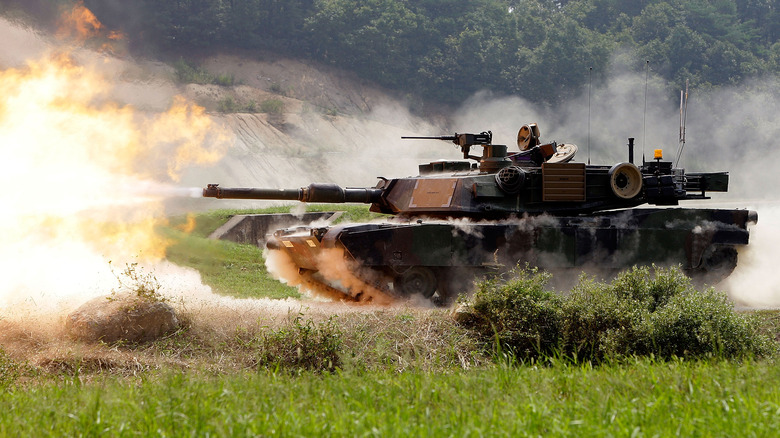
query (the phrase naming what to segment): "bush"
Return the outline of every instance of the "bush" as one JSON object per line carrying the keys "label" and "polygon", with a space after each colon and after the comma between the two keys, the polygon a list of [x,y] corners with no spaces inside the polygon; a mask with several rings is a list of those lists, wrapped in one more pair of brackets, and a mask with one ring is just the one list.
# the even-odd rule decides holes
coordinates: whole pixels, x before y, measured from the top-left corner
{"label": "bush", "polygon": [[649,267],[635,267],[620,274],[609,284],[591,282],[584,276],[563,303],[564,323],[564,334],[561,347],[566,354],[574,358],[602,359],[606,356],[612,357],[655,352],[645,347],[637,328],[649,315],[666,305],[672,297],[696,293],[689,278],[678,269],[653,268],[654,274]]}
{"label": "bush", "polygon": [[235,83],[235,79],[234,75],[230,74],[220,74],[213,78],[212,83],[216,85],[225,86],[233,86]]}
{"label": "bush", "polygon": [[276,369],[302,369],[320,371],[332,371],[341,366],[340,353],[342,340],[340,331],[332,318],[323,323],[315,324],[310,320],[303,321],[302,316],[298,315],[289,326],[263,334],[259,341],[259,350],[257,360],[257,365]]}
{"label": "bush", "polygon": [[[231,96],[227,96],[218,102],[218,111],[225,113],[234,113],[239,112],[254,113],[258,112],[258,106],[256,102],[252,100],[248,102],[244,105],[241,105],[236,99]],[[281,113],[281,108],[279,108],[277,113]],[[270,112],[268,111],[262,111],[265,112]]]}
{"label": "bush", "polygon": [[579,283],[562,303],[562,330],[561,349],[569,356],[575,359],[599,359],[616,351],[628,352],[631,347],[625,343],[631,337],[629,329],[636,318],[642,311],[637,302],[613,292],[621,288],[609,288],[582,278]]}
{"label": "bush", "polygon": [[260,106],[260,110],[264,113],[275,114],[282,114],[284,107],[284,102],[278,99],[269,99],[262,102]]}
{"label": "bush", "polygon": [[232,86],[236,84],[235,75],[224,73],[215,76],[201,67],[192,65],[183,59],[180,59],[174,63],[175,76],[178,81],[182,83],[211,84],[222,86]]}
{"label": "bush", "polygon": [[285,95],[286,94],[283,90],[280,84],[279,84],[275,82],[269,86],[269,91],[273,93],[281,95]]}
{"label": "bush", "polygon": [[539,355],[551,354],[557,346],[560,335],[561,320],[560,299],[551,292],[544,290],[551,276],[535,269],[521,269],[517,268],[510,273],[514,277],[505,283],[495,279],[489,279],[480,283],[471,301],[464,304],[464,309],[459,314],[459,321],[475,330],[483,342],[494,347],[499,353],[504,350],[518,357],[535,357]]}
{"label": "bush", "polygon": [[218,101],[218,111],[225,113],[233,113],[239,111],[239,105],[232,96],[228,96]]}
{"label": "bush", "polygon": [[762,356],[770,354],[774,348],[772,340],[766,336],[758,335],[758,321],[744,314],[734,313],[732,305],[725,294],[711,289],[703,292],[683,294],[672,297],[666,306],[647,316],[637,328],[642,343],[640,347],[661,357],[694,357],[717,356],[725,357]]}
{"label": "bush", "polygon": [[459,322],[468,326],[484,341],[493,336],[498,347],[510,349],[521,359],[540,355],[559,354],[577,361],[591,361],[643,355],[666,359],[675,357],[692,358],[710,357],[735,358],[772,355],[778,347],[770,337],[762,333],[757,319],[734,311],[733,305],[724,294],[711,289],[698,291],[679,268],[666,269],[653,266],[629,269],[607,285],[582,278],[569,295],[558,298],[543,289],[550,277],[532,270],[514,271],[515,278],[503,284],[494,280],[484,281],[458,318]]}
{"label": "bush", "polygon": [[182,83],[209,84],[213,83],[215,79],[213,75],[210,74],[200,67],[195,67],[191,65],[184,60],[181,59],[174,63],[175,75],[178,81]]}

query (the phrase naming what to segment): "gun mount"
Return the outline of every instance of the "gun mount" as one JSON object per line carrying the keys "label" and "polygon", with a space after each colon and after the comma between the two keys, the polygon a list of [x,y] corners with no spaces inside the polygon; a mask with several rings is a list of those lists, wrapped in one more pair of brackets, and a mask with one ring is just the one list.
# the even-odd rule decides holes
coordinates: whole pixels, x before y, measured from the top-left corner
{"label": "gun mount", "polygon": [[[358,224],[316,228],[295,228],[276,231],[266,244],[270,250],[286,252],[302,272],[319,273],[320,253],[329,247],[342,249],[356,276],[392,295],[420,294],[446,301],[470,282],[462,276],[501,266],[509,268],[527,262],[545,269],[578,268],[593,265],[612,270],[645,263],[680,264],[689,274],[707,277],[709,282],[729,274],[737,264],[737,247],[748,243],[748,226],[757,221],[757,213],[749,210],[633,208],[645,204],[674,207],[681,201],[709,199],[708,193],[728,191],[728,172],[690,173],[675,167],[658,152],[653,161],[633,164],[633,139],[628,139],[629,161],[608,165],[592,165],[573,161],[577,145],[541,142],[537,125],[531,123],[520,128],[517,138],[519,151],[509,153],[507,146],[492,144],[492,132],[425,137],[401,137],[405,139],[430,139],[450,141],[462,150],[465,159],[479,161],[438,161],[419,165],[419,176],[393,179],[382,178],[374,188],[343,188],[333,184],[314,184],[297,189],[222,188],[211,183],[202,191],[205,197],[333,203],[368,203],[371,211],[392,215],[396,218],[383,224]],[[482,156],[470,155],[470,147],[482,146]],[[359,296],[360,290],[342,291],[349,297]],[[450,219],[478,220],[453,224]]]}

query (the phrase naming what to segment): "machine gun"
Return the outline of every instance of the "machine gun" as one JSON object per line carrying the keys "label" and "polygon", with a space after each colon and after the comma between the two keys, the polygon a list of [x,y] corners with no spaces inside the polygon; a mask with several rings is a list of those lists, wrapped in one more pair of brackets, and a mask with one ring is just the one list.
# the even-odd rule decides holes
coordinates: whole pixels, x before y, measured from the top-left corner
{"label": "machine gun", "polygon": [[438,140],[451,141],[455,144],[462,147],[466,146],[481,145],[490,145],[492,142],[492,131],[487,131],[479,134],[463,133],[465,134],[455,134],[451,136],[402,136],[401,139],[433,139]]}
{"label": "machine gun", "polygon": [[[528,164],[538,166],[552,159],[556,162],[564,162],[569,161],[577,150],[577,146],[567,144],[559,145],[555,142],[540,144],[538,128],[535,123],[523,126],[519,132],[517,142],[520,152],[509,153],[507,146],[492,144],[492,131],[485,131],[479,134],[466,133],[449,136],[402,136],[401,139],[430,139],[450,141],[460,147],[464,158],[478,161],[480,170],[487,172],[496,172],[509,163],[508,156],[515,162],[524,161]],[[470,148],[477,145],[483,146],[483,156],[470,155]]]}
{"label": "machine gun", "polygon": [[492,144],[492,131],[486,131],[479,134],[466,133],[460,134],[456,133],[451,136],[402,136],[401,139],[429,139],[449,141],[460,147],[465,159],[473,159],[478,161],[482,159],[482,157],[469,155],[471,146],[479,145],[484,146],[487,150]]}

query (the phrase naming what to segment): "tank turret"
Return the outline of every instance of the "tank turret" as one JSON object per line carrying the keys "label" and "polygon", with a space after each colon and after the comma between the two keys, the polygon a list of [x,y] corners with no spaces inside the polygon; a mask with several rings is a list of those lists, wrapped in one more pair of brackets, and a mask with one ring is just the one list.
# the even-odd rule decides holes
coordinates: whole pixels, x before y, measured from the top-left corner
{"label": "tank turret", "polygon": [[[536,124],[524,126],[518,133],[519,152],[507,153],[507,146],[492,144],[492,132],[430,137],[401,137],[405,139],[433,139],[451,141],[461,148],[464,158],[476,161],[436,161],[419,166],[420,176],[392,179],[382,178],[375,188],[342,188],[333,184],[314,184],[298,189],[221,188],[213,183],[203,190],[203,196],[221,198],[283,200],[324,203],[370,203],[372,211],[404,217],[497,219],[545,213],[559,215],[584,214],[648,204],[670,206],[689,199],[708,199],[707,192],[724,192],[728,190],[728,172],[686,173],[661,158],[636,166],[629,152],[629,161],[610,165],[588,165],[572,161],[578,148],[574,144],[540,143]],[[473,146],[482,147],[482,155],[470,155]],[[633,150],[633,139],[629,139],[629,150]]]}
{"label": "tank turret", "polygon": [[[402,295],[418,293],[443,300],[451,296],[463,271],[468,275],[498,266],[510,267],[527,262],[545,269],[597,267],[618,269],[641,263],[680,264],[691,274],[723,277],[736,267],[736,247],[748,244],[748,225],[757,221],[757,213],[749,210],[634,208],[641,205],[676,206],[680,201],[709,199],[709,193],[728,191],[728,172],[687,173],[657,153],[652,161],[633,164],[633,138],[628,139],[628,161],[607,165],[596,165],[574,162],[577,145],[541,141],[537,124],[527,124],[517,132],[517,151],[510,152],[505,145],[493,144],[491,131],[430,137],[401,137],[405,139],[431,139],[449,141],[462,150],[464,161],[437,161],[419,165],[419,176],[393,179],[381,178],[374,188],[354,188],[315,183],[299,189],[222,188],[210,183],[203,191],[203,197],[284,200],[324,203],[367,203],[372,211],[392,215],[395,219],[386,223],[279,230],[266,243],[271,250],[287,252],[301,271],[320,272],[320,248],[341,248],[357,276],[388,293]],[[343,292],[352,297],[362,293],[354,288]],[[471,155],[474,147],[482,148],[482,155]],[[451,219],[467,219],[456,224]]]}

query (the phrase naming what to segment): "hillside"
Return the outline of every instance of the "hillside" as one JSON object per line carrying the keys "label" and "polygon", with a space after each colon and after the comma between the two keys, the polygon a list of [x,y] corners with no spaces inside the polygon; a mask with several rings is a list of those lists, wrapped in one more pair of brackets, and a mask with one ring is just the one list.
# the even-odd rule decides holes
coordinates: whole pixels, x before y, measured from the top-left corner
{"label": "hillside", "polygon": [[[334,69],[272,56],[268,59],[246,58],[233,55],[219,55],[204,59],[199,67],[213,76],[228,75],[238,85],[191,84],[176,85],[186,98],[203,106],[215,120],[227,127],[233,137],[232,145],[220,163],[207,169],[200,168],[185,174],[182,183],[202,186],[207,182],[217,182],[226,185],[296,188],[314,182],[334,182],[341,185],[374,186],[377,177],[416,174],[419,161],[443,156],[458,157],[457,151],[443,143],[439,150],[427,150],[416,144],[399,140],[402,135],[421,134],[440,134],[443,128],[413,115],[398,102],[380,89],[343,72]],[[234,110],[224,110],[226,102],[234,106]],[[224,202],[202,204],[224,207]]]}

